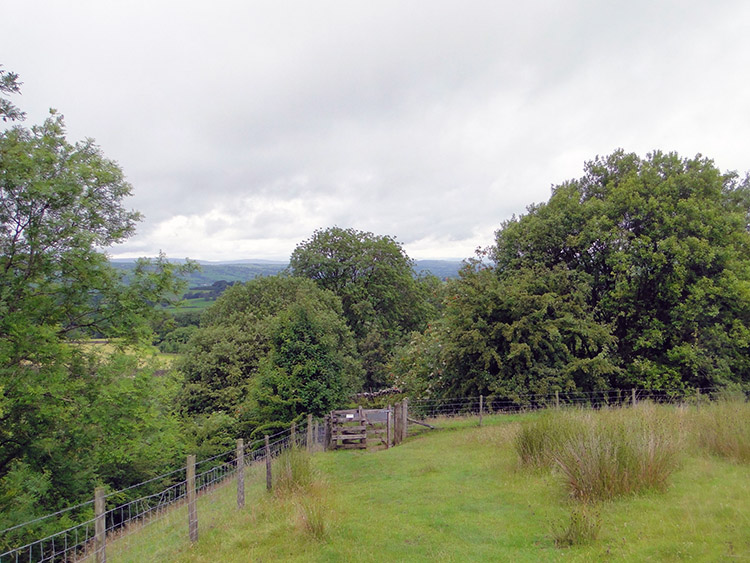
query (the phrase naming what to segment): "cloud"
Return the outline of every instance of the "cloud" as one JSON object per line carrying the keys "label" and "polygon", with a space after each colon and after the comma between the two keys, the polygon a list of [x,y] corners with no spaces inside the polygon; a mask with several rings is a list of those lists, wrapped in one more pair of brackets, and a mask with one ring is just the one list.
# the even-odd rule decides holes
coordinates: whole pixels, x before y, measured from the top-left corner
{"label": "cloud", "polygon": [[[129,203],[147,216],[136,238],[111,250],[115,254],[157,253],[206,259],[263,257],[284,258],[316,228],[339,225],[395,236],[414,257],[469,257],[476,246],[487,245],[504,220],[549,197],[551,185],[580,175],[584,161],[621,147],[642,153],[655,149],[708,154],[723,168],[745,170],[744,125],[749,122],[750,79],[740,70],[750,66],[750,8],[737,0],[712,2],[639,1],[616,4],[593,1],[469,2],[426,1],[256,3],[222,0],[212,3],[156,1],[127,3],[95,1],[64,6],[51,0],[31,0],[6,7],[8,26],[0,40],[6,68],[19,72],[25,83],[19,104],[38,122],[50,104],[65,113],[72,137],[95,136],[107,155],[119,161],[136,191]],[[42,41],[26,40],[31,24]]]}

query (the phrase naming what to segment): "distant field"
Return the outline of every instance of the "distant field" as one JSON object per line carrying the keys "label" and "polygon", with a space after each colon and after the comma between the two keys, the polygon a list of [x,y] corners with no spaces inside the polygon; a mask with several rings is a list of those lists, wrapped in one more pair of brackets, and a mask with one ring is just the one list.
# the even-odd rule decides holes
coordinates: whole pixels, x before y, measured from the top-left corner
{"label": "distant field", "polygon": [[[588,544],[564,548],[555,546],[555,532],[568,524],[575,503],[568,498],[558,473],[520,468],[513,444],[521,422],[537,414],[485,417],[485,426],[478,429],[476,419],[438,421],[439,431],[425,431],[390,450],[315,453],[312,460],[320,476],[320,484],[308,492],[277,500],[265,492],[262,468],[248,479],[248,503],[243,511],[234,507],[234,485],[230,484],[217,493],[203,497],[199,503],[200,540],[192,547],[186,540],[184,509],[115,543],[109,551],[110,561],[181,561],[185,562],[306,561],[673,561],[682,560],[715,561],[750,560],[750,466],[687,450],[665,493],[651,492],[600,503],[593,508],[602,525],[598,538]],[[326,520],[323,536],[311,534],[304,521],[311,510]]]}

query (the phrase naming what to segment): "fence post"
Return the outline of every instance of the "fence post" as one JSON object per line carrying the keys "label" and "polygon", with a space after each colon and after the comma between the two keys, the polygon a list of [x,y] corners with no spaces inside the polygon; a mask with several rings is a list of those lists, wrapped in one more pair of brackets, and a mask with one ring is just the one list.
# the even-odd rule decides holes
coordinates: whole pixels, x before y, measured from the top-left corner
{"label": "fence post", "polygon": [[106,563],[106,514],[105,491],[103,487],[95,487],[95,494],[95,559],[96,563]]}
{"label": "fence post", "polygon": [[482,426],[483,418],[483,395],[480,395],[479,408],[479,424],[480,428]]}
{"label": "fence post", "polygon": [[243,439],[238,439],[236,449],[237,477],[237,503],[238,509],[243,509],[245,502],[245,492],[244,469],[245,464],[244,459],[244,443]]}
{"label": "fence post", "polygon": [[399,402],[394,405],[394,411],[393,415],[394,427],[393,444],[396,445],[400,444],[401,440],[401,428],[402,418],[401,414],[402,404]]}
{"label": "fence post", "polygon": [[331,446],[332,426],[333,414],[333,410],[325,417],[324,440],[324,451],[330,450]]}
{"label": "fence post", "polygon": [[393,409],[392,405],[388,405],[387,417],[386,424],[386,447],[389,448],[393,446]]}
{"label": "fence post", "polygon": [[634,388],[632,388],[632,406],[635,407],[636,405],[636,389]]}
{"label": "fence post", "polygon": [[402,436],[402,441],[406,439],[407,435],[408,423],[408,401],[405,397],[402,402],[402,424],[401,428]]}
{"label": "fence post", "polygon": [[312,453],[313,447],[313,425],[312,414],[308,414],[307,419],[307,451]]}
{"label": "fence post", "polygon": [[272,471],[271,456],[269,439],[268,435],[265,435],[265,449],[266,471],[266,480],[267,490],[271,491],[272,487]]}
{"label": "fence post", "polygon": [[192,454],[187,456],[187,477],[186,481],[187,487],[188,513],[189,538],[192,543],[198,541],[198,525],[196,499],[196,456]]}
{"label": "fence post", "polygon": [[292,421],[291,426],[291,434],[290,438],[291,442],[291,447],[296,447],[296,423]]}
{"label": "fence post", "polygon": [[559,409],[560,405],[559,398],[559,391],[556,390],[555,393],[555,401],[556,409]]}

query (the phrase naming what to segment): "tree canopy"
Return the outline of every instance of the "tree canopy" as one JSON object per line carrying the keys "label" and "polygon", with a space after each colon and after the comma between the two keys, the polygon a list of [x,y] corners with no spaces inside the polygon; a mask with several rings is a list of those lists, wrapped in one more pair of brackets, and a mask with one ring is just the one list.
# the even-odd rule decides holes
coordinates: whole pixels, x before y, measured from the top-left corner
{"label": "tree canopy", "polygon": [[620,151],[586,164],[584,177],[555,186],[548,202],[530,206],[526,215],[506,221],[496,233],[496,243],[489,251],[489,262],[475,261],[451,287],[443,318],[428,332],[431,339],[439,339],[440,347],[430,345],[426,334],[413,342],[415,347],[434,351],[433,361],[426,363],[407,352],[399,356],[398,373],[437,388],[508,393],[517,387],[531,392],[637,386],[658,389],[717,386],[750,379],[750,238],[748,231],[750,183],[733,173],[722,173],[711,160],[698,156],[692,159],[656,152],[643,158]]}
{"label": "tree canopy", "polygon": [[356,230],[332,227],[327,229],[315,231],[311,238],[297,245],[290,258],[290,271],[292,275],[311,279],[321,287],[330,290],[341,298],[344,314],[355,336],[366,370],[366,386],[370,388],[384,385],[386,381],[386,365],[393,348],[413,330],[421,330],[431,308],[427,298],[429,285],[421,283],[414,273],[412,260],[407,256],[398,242],[391,237]]}
{"label": "tree canopy", "polygon": [[208,416],[219,411],[227,415],[235,435],[250,434],[288,423],[307,413],[320,415],[341,404],[361,385],[361,367],[356,357],[353,337],[342,315],[341,301],[333,293],[319,288],[311,280],[273,276],[231,286],[204,314],[202,325],[193,336],[181,367],[187,379],[181,402],[189,415]]}
{"label": "tree canopy", "polygon": [[[133,361],[115,356],[104,360],[77,341],[95,336],[114,336],[123,344],[140,342],[149,332],[149,320],[156,304],[179,291],[174,267],[162,256],[154,262],[142,260],[126,286],[100,249],[131,236],[141,215],[122,206],[131,189],[118,165],[105,157],[91,139],[73,144],[66,140],[63,117],[54,113],[43,124],[26,129],[17,125],[0,133],[0,512],[11,518],[28,516],[88,497],[95,483],[104,481],[115,487],[124,473],[135,479],[169,461],[170,441],[176,436],[173,421],[164,416],[163,381],[140,376]],[[168,455],[161,459],[141,455],[137,466],[124,444],[134,445],[120,432],[160,437]],[[128,397],[141,405],[114,405]]]}

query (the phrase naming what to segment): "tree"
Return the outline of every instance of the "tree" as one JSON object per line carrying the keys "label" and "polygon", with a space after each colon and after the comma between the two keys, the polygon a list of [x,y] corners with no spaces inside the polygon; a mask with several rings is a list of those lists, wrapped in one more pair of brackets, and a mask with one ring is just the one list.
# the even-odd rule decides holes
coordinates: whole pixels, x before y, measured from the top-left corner
{"label": "tree", "polygon": [[556,186],[548,203],[530,207],[527,215],[507,221],[499,232],[493,254],[499,276],[508,277],[518,270],[536,267],[561,268],[585,274],[590,280],[585,303],[599,323],[610,326],[616,341],[616,354],[625,376],[612,384],[645,386],[655,388],[681,388],[685,386],[713,386],[750,378],[750,235],[747,228],[750,185],[733,173],[722,174],[708,158],[684,159],[675,154],[653,153],[644,158],[619,151],[586,164],[584,177]]}
{"label": "tree", "polygon": [[307,413],[319,415],[343,403],[361,385],[359,361],[355,357],[354,339],[342,315],[341,301],[332,293],[318,288],[311,280],[273,276],[234,285],[226,290],[204,314],[201,327],[193,336],[181,366],[186,380],[181,402],[187,414],[200,417],[218,413],[227,415],[226,423],[232,425],[232,435],[249,435],[253,432],[285,425]]}
{"label": "tree", "polygon": [[459,279],[449,281],[442,318],[431,324],[425,334],[414,334],[409,345],[400,351],[392,365],[398,386],[417,396],[454,397],[489,395],[520,401],[529,394],[548,395],[557,391],[591,391],[609,388],[609,380],[618,370],[612,356],[613,339],[607,328],[596,322],[585,304],[587,281],[585,276],[561,268],[550,270],[540,267],[529,268],[503,278],[480,260],[472,260],[461,270]]}
{"label": "tree", "polygon": [[341,298],[345,317],[356,338],[366,371],[365,385],[371,388],[386,384],[386,364],[392,351],[411,331],[422,329],[430,310],[427,296],[429,285],[421,284],[414,274],[412,261],[404,252],[400,244],[390,236],[378,236],[368,232],[334,227],[316,231],[311,238],[297,245],[290,258],[290,270],[293,275],[311,279],[321,287],[330,290]]}
{"label": "tree", "polygon": [[[54,113],[41,125],[27,129],[17,126],[0,133],[0,498],[27,499],[26,507],[37,511],[50,510],[89,496],[95,482],[117,479],[106,474],[111,462],[96,463],[90,440],[93,428],[117,442],[116,430],[102,430],[98,424],[120,420],[100,398],[130,385],[104,376],[103,371],[133,377],[133,366],[100,360],[75,341],[95,335],[119,337],[122,344],[135,343],[149,334],[149,320],[155,305],[180,290],[174,275],[176,268],[161,255],[155,262],[141,260],[127,285],[122,282],[121,275],[109,266],[106,255],[99,250],[132,235],[140,214],[124,209],[122,202],[132,191],[117,163],[105,158],[92,140],[72,144],[67,141],[62,117]],[[20,482],[37,483],[33,494],[3,496]],[[154,411],[144,408],[128,415],[133,425],[145,424]],[[123,392],[122,396],[150,394],[142,389],[137,393]],[[150,389],[156,395],[157,382]]]}
{"label": "tree", "polygon": [[[20,87],[22,83],[18,81],[18,74],[6,71],[0,68],[0,93],[7,94],[15,94],[20,93]],[[20,110],[6,98],[0,96],[0,119],[5,122],[25,119],[25,113]]]}

